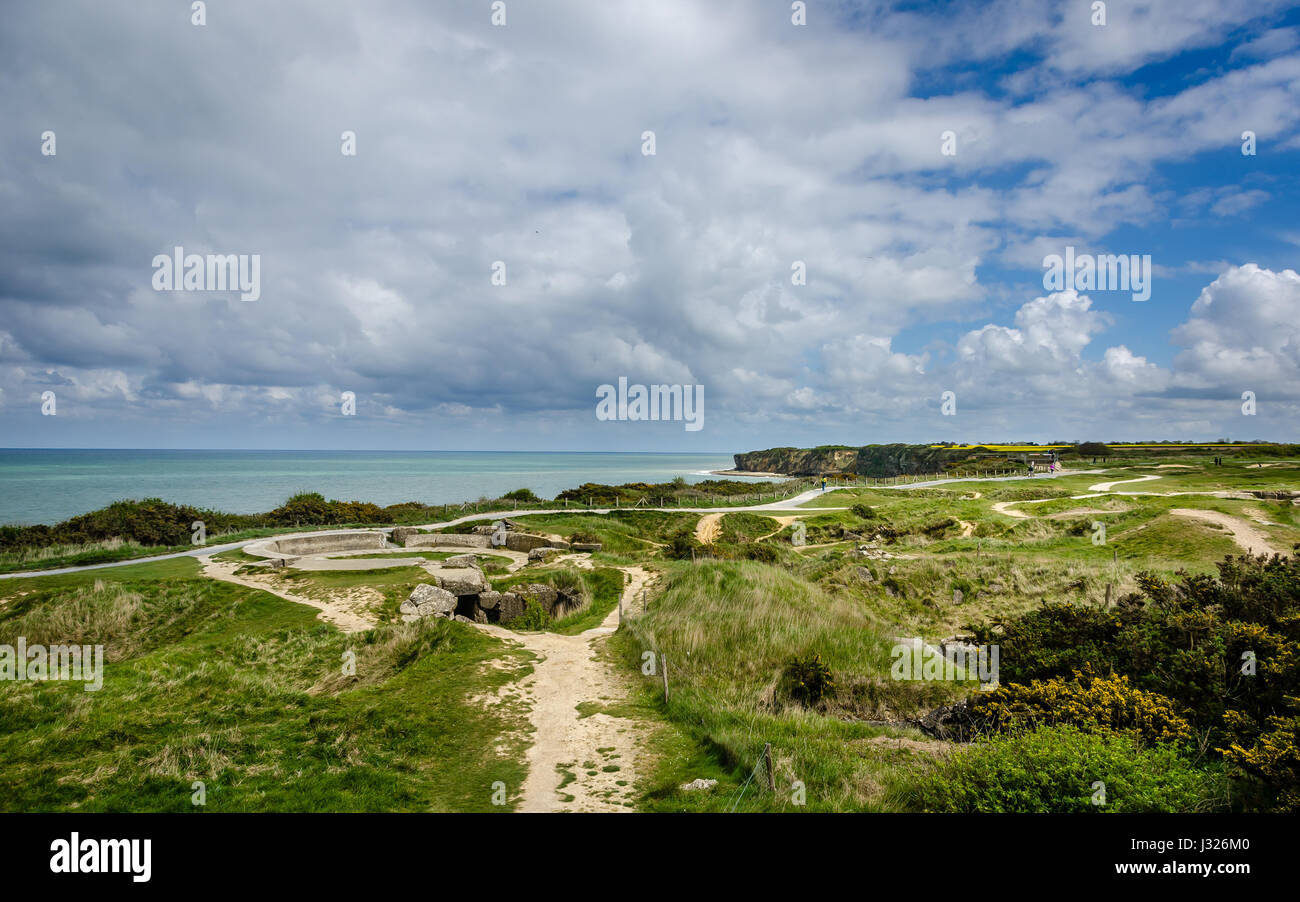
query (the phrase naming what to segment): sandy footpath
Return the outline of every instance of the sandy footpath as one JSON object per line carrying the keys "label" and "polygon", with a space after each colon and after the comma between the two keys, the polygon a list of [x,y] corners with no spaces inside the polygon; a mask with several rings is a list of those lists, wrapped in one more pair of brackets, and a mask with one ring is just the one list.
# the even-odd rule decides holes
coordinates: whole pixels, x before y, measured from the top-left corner
{"label": "sandy footpath", "polygon": [[[619,628],[620,608],[614,608],[600,626],[572,636],[543,632],[515,632],[493,624],[474,624],[478,629],[536,654],[532,675],[502,687],[498,695],[527,705],[534,739],[527,753],[528,775],[521,790],[520,811],[626,811],[631,801],[647,728],[629,718],[577,710],[584,702],[593,707],[614,706],[626,700],[630,680],[609,663],[597,657],[605,639]],[[199,558],[205,576],[263,591],[318,609],[320,618],[346,632],[363,631],[377,625],[364,600],[352,597],[326,601],[287,592],[269,578],[235,574],[242,564],[216,560],[209,556]],[[620,567],[629,577],[622,594],[622,604],[630,607],[654,576],[642,567]]]}
{"label": "sandy footpath", "polygon": [[[258,579],[250,575],[236,575],[235,571],[244,565],[240,563],[220,561],[209,556],[198,558],[204,576],[267,592],[283,599],[313,607],[320,611],[318,618],[334,625],[344,632],[358,632],[374,627],[378,621],[368,603],[370,599],[360,597],[355,593],[348,597],[336,597],[327,601],[286,592],[269,579]],[[382,602],[382,595],[377,599]]]}
{"label": "sandy footpath", "polygon": [[[620,615],[618,607],[607,616],[601,626],[574,636],[545,633],[514,632],[495,625],[479,625],[480,629],[506,641],[515,643],[538,656],[532,676],[502,689],[528,706],[534,741],[527,753],[528,775],[522,788],[519,812],[579,811],[609,812],[628,811],[648,730],[632,719],[598,712],[582,714],[578,705],[611,706],[626,700],[630,681],[611,664],[597,657],[605,639],[617,629]],[[653,576],[641,567],[623,567],[630,578],[622,595],[624,605],[630,605]]]}
{"label": "sandy footpath", "polygon": [[1193,509],[1171,509],[1170,514],[1195,519],[1215,524],[1227,530],[1238,545],[1252,554],[1271,554],[1275,551],[1266,535],[1249,521],[1216,511]]}

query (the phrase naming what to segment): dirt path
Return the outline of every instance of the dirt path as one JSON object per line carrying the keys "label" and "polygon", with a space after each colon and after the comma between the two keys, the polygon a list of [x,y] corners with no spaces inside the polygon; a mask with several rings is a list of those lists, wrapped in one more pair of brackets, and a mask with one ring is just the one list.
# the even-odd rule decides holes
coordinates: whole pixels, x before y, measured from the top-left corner
{"label": "dirt path", "polygon": [[696,527],[695,536],[700,543],[706,545],[714,544],[721,532],[720,524],[723,514],[717,513],[715,514],[707,514],[701,517]]}
{"label": "dirt path", "polygon": [[1113,486],[1127,484],[1156,480],[1163,478],[1158,475],[1147,475],[1129,479],[1098,483],[1089,486],[1089,491],[1096,492],[1107,492],[1112,490]]}
{"label": "dirt path", "polygon": [[1003,514],[1010,517],[1020,519],[1026,519],[1031,517],[1031,515],[1019,510],[1010,508],[1010,505],[1027,503],[1022,501],[1002,501],[1000,502],[994,502],[991,506],[992,511]]}
{"label": "dirt path", "polygon": [[319,618],[334,625],[343,632],[358,632],[374,627],[377,621],[369,611],[364,600],[354,598],[325,601],[287,592],[267,579],[258,580],[246,575],[236,575],[235,571],[243,564],[215,560],[209,556],[197,558],[203,569],[204,576],[267,592],[283,599],[313,607],[320,611]]}
{"label": "dirt path", "polygon": [[1266,535],[1249,521],[1211,510],[1186,509],[1171,509],[1170,514],[1199,520],[1215,524],[1229,531],[1236,543],[1251,554],[1271,554],[1275,551]]}
{"label": "dirt path", "polygon": [[[522,788],[520,811],[626,811],[634,785],[646,730],[631,719],[589,709],[620,704],[627,695],[628,681],[611,663],[597,658],[604,639],[618,629],[621,609],[615,607],[599,626],[577,635],[516,632],[492,624],[475,624],[477,628],[538,655],[532,675],[522,683],[508,684],[501,693],[527,704],[534,735],[528,754],[528,776]],[[209,556],[199,558],[205,576],[267,592],[281,598],[318,609],[319,617],[345,632],[363,631],[376,625],[358,599],[325,601],[287,592],[267,579],[234,574],[241,564],[215,560]],[[630,577],[622,592],[622,605],[631,607],[655,575],[639,566],[620,567]],[[588,554],[573,564],[591,566]]]}
{"label": "dirt path", "polygon": [[[628,680],[606,661],[597,658],[604,639],[618,629],[619,611],[616,607],[600,626],[575,636],[546,633],[518,633],[491,624],[478,627],[506,641],[517,643],[538,656],[532,676],[518,686],[517,698],[529,707],[534,740],[527,753],[528,770],[518,810],[526,812],[576,811],[626,811],[635,783],[646,730],[631,719],[590,711],[591,707],[616,705],[627,697]],[[654,575],[636,566],[622,568],[631,578],[623,590],[623,604],[630,604]]]}
{"label": "dirt path", "polygon": [[778,528],[772,532],[762,536],[757,537],[754,541],[760,541],[778,534],[788,526],[803,518],[798,516],[779,516],[770,518],[778,523]]}

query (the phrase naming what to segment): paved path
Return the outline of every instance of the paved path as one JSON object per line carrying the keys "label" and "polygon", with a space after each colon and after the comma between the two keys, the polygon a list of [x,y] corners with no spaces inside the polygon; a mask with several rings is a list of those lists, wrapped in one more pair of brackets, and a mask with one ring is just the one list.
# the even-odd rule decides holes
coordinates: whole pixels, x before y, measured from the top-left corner
{"label": "paved path", "polygon": [[[656,507],[587,509],[555,508],[528,510],[504,510],[475,513],[445,521],[420,525],[419,529],[440,529],[486,519],[503,519],[527,516],[567,514],[604,514],[633,510],[711,514],[800,510],[806,514],[848,509],[844,507],[821,507],[804,509],[800,506],[820,496],[837,491],[865,488],[857,485],[830,488],[825,491],[815,488],[788,498],[762,504],[728,507]],[[0,580],[75,573],[187,557],[201,557],[239,548],[258,541],[322,535],[338,532],[358,532],[356,527],[345,529],[326,529],[263,537],[220,545],[196,547],[192,550],[114,562],[43,570],[23,571],[0,574]],[[890,486],[871,487],[886,490],[904,490],[971,482],[997,482],[1050,479],[1056,476],[1105,471],[1076,471],[1032,476],[986,477],[969,477],[961,479],[940,479]],[[374,531],[388,532],[390,528],[384,527]]]}

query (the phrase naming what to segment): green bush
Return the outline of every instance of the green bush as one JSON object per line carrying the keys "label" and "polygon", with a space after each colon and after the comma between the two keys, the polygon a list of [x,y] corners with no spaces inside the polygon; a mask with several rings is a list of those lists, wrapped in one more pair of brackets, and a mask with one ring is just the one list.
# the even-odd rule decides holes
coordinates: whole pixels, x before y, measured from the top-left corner
{"label": "green bush", "polygon": [[[1172,708],[1227,766],[1237,801],[1247,809],[1300,810],[1300,755],[1292,742],[1300,727],[1300,557],[1242,555],[1219,562],[1217,576],[1181,574],[1172,582],[1146,572],[1138,577],[1139,591],[1122,597],[1114,609],[1055,604],[973,630],[976,644],[1000,644],[1002,684],[1059,683],[1089,666],[1098,674],[1117,674],[1127,679],[1133,692],[1151,693],[1174,701]],[[1173,732],[1183,736],[1187,732],[1169,720]]]}
{"label": "green bush", "polygon": [[521,488],[506,493],[501,497],[505,500],[533,503],[542,501],[530,488]]}
{"label": "green bush", "polygon": [[866,520],[876,519],[878,515],[872,507],[863,503],[857,503],[850,508],[851,512],[860,518]]}
{"label": "green bush", "polygon": [[[1234,742],[1223,750],[1224,758],[1240,781],[1246,804],[1255,809],[1289,813],[1300,813],[1300,698],[1292,697],[1289,716],[1269,717],[1267,730],[1258,734],[1247,717],[1241,723],[1244,746]],[[1231,711],[1228,717],[1230,729],[1237,724],[1237,717]]]}
{"label": "green bush", "polygon": [[[1134,687],[1176,700],[1193,727],[1208,732],[1215,744],[1230,740],[1245,748],[1268,727],[1269,718],[1292,709],[1287,697],[1300,695],[1300,557],[1230,557],[1218,565],[1219,576],[1183,575],[1173,584],[1148,573],[1138,576],[1140,592],[1124,596],[1113,610],[1050,603],[1037,610],[973,630],[976,644],[1000,644],[1000,674],[1003,684],[1068,678],[1090,664],[1098,674],[1115,673],[1130,677]],[[1257,663],[1256,673],[1247,673],[1243,662],[1249,654]]]}
{"label": "green bush", "polygon": [[527,631],[539,631],[544,630],[551,624],[551,617],[539,601],[533,598],[528,598],[523,613],[508,624],[512,629]]}
{"label": "green bush", "polygon": [[751,543],[741,546],[741,555],[744,559],[773,564],[779,560],[780,555],[776,548],[768,543]]}
{"label": "green bush", "polygon": [[[1127,735],[1083,732],[1071,726],[1062,725],[981,740],[943,760],[912,781],[903,792],[906,799],[915,809],[930,812],[982,813],[1189,812],[1218,810],[1225,807],[1223,780],[1218,771],[1198,769],[1169,745],[1143,747]],[[1104,804],[1095,804],[1102,799],[1099,784],[1104,784]]]}
{"label": "green bush", "polygon": [[688,528],[678,531],[671,536],[664,550],[665,556],[678,560],[691,560],[702,548],[693,531]]}
{"label": "green bush", "polygon": [[818,653],[797,656],[788,663],[783,674],[787,694],[794,700],[805,705],[816,706],[836,687],[830,669]]}

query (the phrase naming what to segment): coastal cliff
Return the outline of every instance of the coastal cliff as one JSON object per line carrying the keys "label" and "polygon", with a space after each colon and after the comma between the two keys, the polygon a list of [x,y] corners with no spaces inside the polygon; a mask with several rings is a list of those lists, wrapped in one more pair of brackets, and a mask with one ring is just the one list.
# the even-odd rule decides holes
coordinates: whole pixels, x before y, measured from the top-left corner
{"label": "coastal cliff", "polygon": [[788,476],[814,476],[852,474],[870,477],[884,477],[938,472],[959,463],[972,463],[975,458],[971,450],[936,448],[925,445],[889,444],[863,446],[859,448],[844,446],[823,446],[807,449],[788,447],[734,454],[737,471],[778,474]]}

